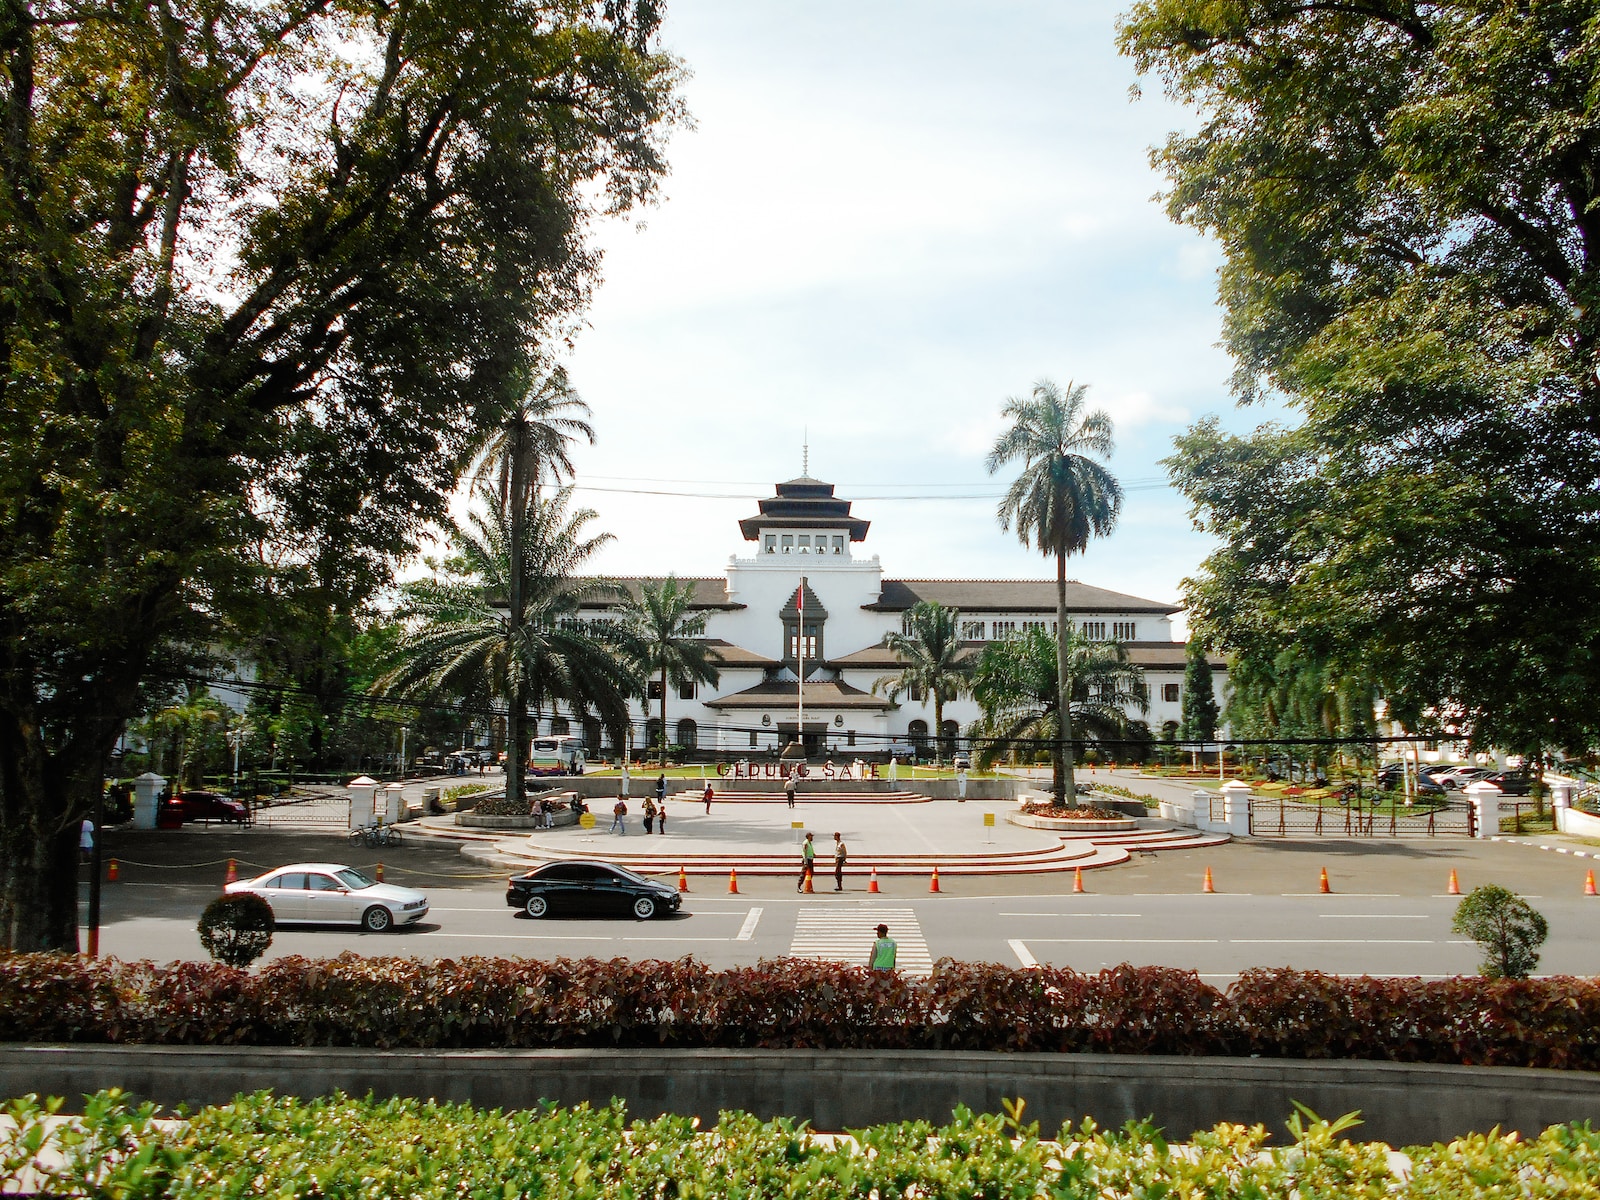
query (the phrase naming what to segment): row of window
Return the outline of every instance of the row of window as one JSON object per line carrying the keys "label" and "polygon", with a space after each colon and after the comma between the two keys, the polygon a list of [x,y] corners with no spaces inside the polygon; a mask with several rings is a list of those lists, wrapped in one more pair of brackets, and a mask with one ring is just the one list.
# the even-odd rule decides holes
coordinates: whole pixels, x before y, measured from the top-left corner
{"label": "row of window", "polygon": [[[678,698],[684,700],[694,700],[698,694],[697,685],[692,682],[677,685],[676,692]],[[659,678],[647,682],[647,700],[658,701],[662,698],[662,687]]]}
{"label": "row of window", "polygon": [[843,555],[845,542],[844,535],[811,534],[783,534],[765,533],[763,547],[766,554],[823,554]]}
{"label": "row of window", "polygon": [[[1057,627],[1056,621],[1035,620],[963,620],[961,626],[962,639],[971,641],[1002,640],[1037,629],[1045,631],[1054,637]],[[1136,622],[1128,621],[1111,622],[1111,639],[1120,642],[1132,642],[1137,640]],[[1107,621],[1081,621],[1077,628],[1084,637],[1096,641],[1107,640]]]}

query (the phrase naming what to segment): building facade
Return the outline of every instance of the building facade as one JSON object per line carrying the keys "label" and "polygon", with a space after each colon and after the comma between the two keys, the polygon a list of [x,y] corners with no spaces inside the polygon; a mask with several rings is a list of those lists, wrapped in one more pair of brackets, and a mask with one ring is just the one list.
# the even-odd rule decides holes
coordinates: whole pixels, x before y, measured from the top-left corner
{"label": "building facade", "polygon": [[[886,753],[891,745],[918,744],[938,735],[931,702],[902,695],[897,704],[873,689],[876,681],[899,672],[900,659],[883,645],[888,634],[901,631],[906,612],[921,600],[959,610],[963,643],[975,655],[986,642],[1013,636],[1035,626],[1056,632],[1055,580],[886,579],[878,556],[861,554],[870,523],[852,513],[853,502],[834,497],[834,485],[803,477],[783,483],[739,526],[748,552],[730,556],[725,576],[679,580],[693,587],[693,608],[707,618],[706,639],[721,657],[718,686],[673,688],[667,702],[668,742],[718,753],[770,754],[802,734],[809,756],[844,758]],[[1131,660],[1143,668],[1150,691],[1150,710],[1141,717],[1158,736],[1165,722],[1180,720],[1185,644],[1171,640],[1174,606],[1072,581],[1066,585],[1069,616],[1088,637],[1124,643]],[[659,683],[651,682],[648,702],[634,705],[634,737],[655,744],[659,718]],[[943,737],[956,737],[981,714],[973,700],[961,699],[945,704]],[[540,723],[540,732],[581,732],[575,721],[560,715]],[[592,718],[581,731],[593,753],[603,734]],[[615,619],[609,605],[594,603],[587,618]],[[644,579],[618,581],[636,590]],[[1223,661],[1215,658],[1219,692]]]}

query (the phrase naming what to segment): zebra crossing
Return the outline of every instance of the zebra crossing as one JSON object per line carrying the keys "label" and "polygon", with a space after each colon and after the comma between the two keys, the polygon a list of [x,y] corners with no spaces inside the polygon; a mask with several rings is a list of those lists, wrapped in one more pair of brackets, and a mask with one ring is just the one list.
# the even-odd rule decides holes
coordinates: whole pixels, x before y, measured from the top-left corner
{"label": "zebra crossing", "polygon": [[897,969],[909,975],[926,976],[932,973],[933,961],[914,909],[869,905],[844,907],[831,905],[825,909],[804,909],[799,912],[789,956],[844,963],[850,965],[866,965],[879,923],[889,926],[889,936],[897,942]]}

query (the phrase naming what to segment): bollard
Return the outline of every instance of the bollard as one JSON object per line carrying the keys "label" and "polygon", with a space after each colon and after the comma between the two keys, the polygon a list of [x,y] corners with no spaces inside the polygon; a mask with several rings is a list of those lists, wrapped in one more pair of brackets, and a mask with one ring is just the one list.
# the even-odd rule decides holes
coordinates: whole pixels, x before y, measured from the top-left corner
{"label": "bollard", "polygon": [[116,883],[119,878],[119,864],[117,859],[111,858],[108,863],[107,876],[107,882]]}
{"label": "bollard", "polygon": [[236,860],[233,858],[228,858],[225,874],[225,885],[237,882],[238,878]]}
{"label": "bollard", "polygon": [[377,882],[383,882],[384,878],[384,864],[380,861],[376,863],[375,872],[375,878]]}

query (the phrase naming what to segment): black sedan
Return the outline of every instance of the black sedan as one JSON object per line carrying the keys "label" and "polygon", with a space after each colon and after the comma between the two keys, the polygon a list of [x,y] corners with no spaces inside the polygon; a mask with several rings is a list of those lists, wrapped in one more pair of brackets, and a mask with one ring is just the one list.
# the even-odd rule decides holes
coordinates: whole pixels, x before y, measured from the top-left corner
{"label": "black sedan", "polygon": [[620,866],[599,862],[577,860],[551,863],[509,880],[506,898],[508,906],[522,909],[529,917],[540,918],[550,915],[608,916],[631,915],[642,920],[679,910],[682,898],[674,887],[646,878]]}

